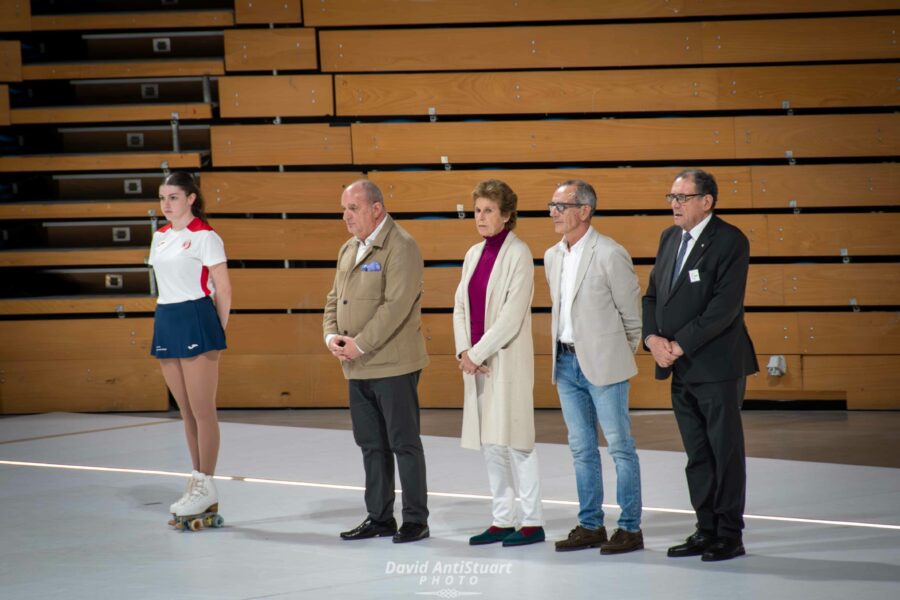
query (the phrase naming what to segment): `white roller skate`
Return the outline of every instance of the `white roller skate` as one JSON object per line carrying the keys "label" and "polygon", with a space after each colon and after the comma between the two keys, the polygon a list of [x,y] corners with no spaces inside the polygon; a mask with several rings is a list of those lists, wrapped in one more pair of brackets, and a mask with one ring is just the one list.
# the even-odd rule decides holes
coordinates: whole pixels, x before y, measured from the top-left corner
{"label": "white roller skate", "polygon": [[184,493],[179,499],[170,505],[170,512],[174,516],[179,506],[186,502],[193,488],[194,480],[194,475],[199,475],[198,471],[194,470],[191,475],[188,479],[186,491]]}
{"label": "white roller skate", "polygon": [[224,520],[218,513],[218,494],[212,476],[197,472],[193,472],[190,493],[184,502],[175,507],[174,518],[168,523],[180,531],[197,531],[205,527],[222,527]]}

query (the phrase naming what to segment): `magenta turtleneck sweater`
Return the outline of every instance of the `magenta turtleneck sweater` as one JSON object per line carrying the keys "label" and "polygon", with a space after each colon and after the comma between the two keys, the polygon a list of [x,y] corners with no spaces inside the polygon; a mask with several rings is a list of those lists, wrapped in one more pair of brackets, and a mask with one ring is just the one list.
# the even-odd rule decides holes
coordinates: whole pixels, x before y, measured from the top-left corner
{"label": "magenta turtleneck sweater", "polygon": [[501,232],[491,237],[485,238],[485,244],[482,254],[470,280],[468,288],[471,328],[471,342],[473,346],[479,342],[484,333],[486,302],[486,292],[491,273],[502,245],[510,232],[505,227]]}

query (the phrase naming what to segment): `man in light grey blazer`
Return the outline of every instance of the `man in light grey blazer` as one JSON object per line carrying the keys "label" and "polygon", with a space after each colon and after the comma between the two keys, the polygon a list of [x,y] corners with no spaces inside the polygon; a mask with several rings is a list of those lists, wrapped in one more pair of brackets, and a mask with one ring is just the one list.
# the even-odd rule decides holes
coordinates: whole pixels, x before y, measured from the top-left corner
{"label": "man in light grey blazer", "polygon": [[[565,551],[599,547],[604,555],[642,549],[640,466],[631,432],[628,410],[629,379],[637,373],[634,355],[641,337],[640,289],[630,256],[623,247],[591,226],[591,218],[596,207],[596,194],[592,186],[580,180],[570,180],[559,184],[548,207],[555,231],[563,236],[562,241],[545,251],[544,264],[552,299],[553,381],[557,387],[574,463],[579,504],[578,524],[565,540],[556,542],[556,551]],[[617,483],[616,498],[621,510],[617,529],[609,539],[604,526],[603,489],[596,425],[599,421],[616,467]]]}

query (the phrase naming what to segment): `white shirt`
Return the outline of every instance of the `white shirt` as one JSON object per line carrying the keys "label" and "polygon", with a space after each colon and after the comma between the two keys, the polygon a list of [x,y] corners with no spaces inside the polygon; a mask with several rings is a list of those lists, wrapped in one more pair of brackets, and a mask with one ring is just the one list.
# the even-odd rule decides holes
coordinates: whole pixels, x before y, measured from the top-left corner
{"label": "white shirt", "polygon": [[195,300],[215,294],[215,288],[209,274],[210,267],[227,261],[222,240],[212,227],[195,217],[186,227],[180,230],[174,229],[171,224],[166,225],[154,233],[151,244],[149,264],[153,265],[159,293],[157,301],[160,305]]}
{"label": "white shirt", "polygon": [[381,222],[366,239],[360,242],[357,250],[356,261],[357,265],[382,229],[385,224],[387,219],[385,215]]}
{"label": "white shirt", "polygon": [[684,258],[681,267],[682,269],[687,260],[696,242],[711,219],[712,213],[709,214],[709,215],[689,231],[691,238],[688,242]]}
{"label": "white shirt", "polygon": [[575,293],[575,287],[578,269],[588,235],[585,233],[575,244],[569,247],[565,237],[559,244],[563,252],[563,256],[560,289],[560,304],[558,330],[558,341],[570,344],[575,342],[574,327],[571,316],[571,309]]}

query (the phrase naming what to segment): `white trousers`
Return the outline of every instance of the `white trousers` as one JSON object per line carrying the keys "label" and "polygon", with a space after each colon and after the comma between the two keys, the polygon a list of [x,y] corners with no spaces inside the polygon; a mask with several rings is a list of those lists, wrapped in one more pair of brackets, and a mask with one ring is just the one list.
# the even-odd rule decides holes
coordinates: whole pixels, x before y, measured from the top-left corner
{"label": "white trousers", "polygon": [[[486,464],[492,496],[492,525],[498,527],[515,527],[518,520],[516,501],[517,491],[521,502],[521,526],[537,527],[544,525],[542,509],[538,460],[536,449],[528,451],[519,450],[503,445],[483,444],[482,449]],[[482,405],[484,376],[479,374],[476,379],[479,413]]]}

